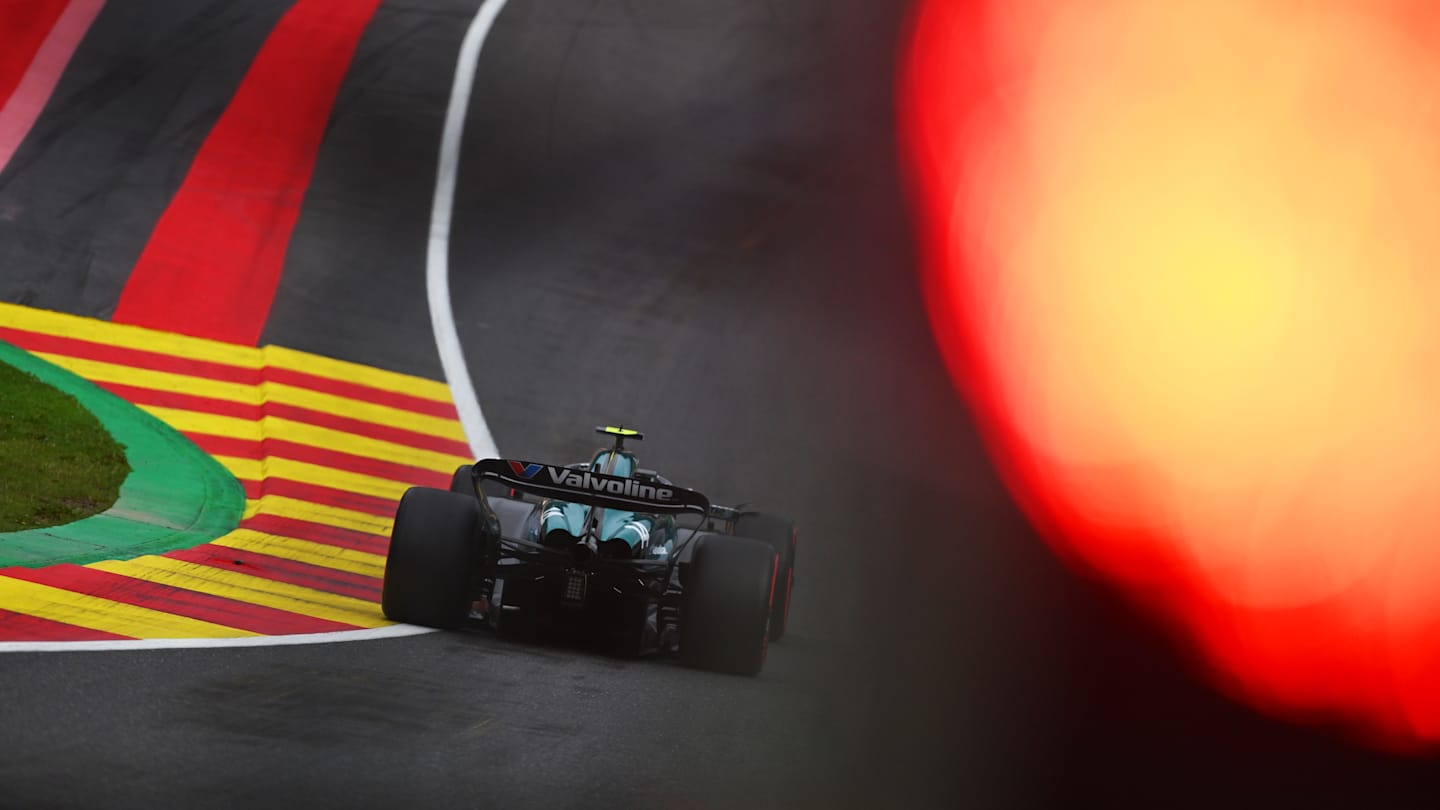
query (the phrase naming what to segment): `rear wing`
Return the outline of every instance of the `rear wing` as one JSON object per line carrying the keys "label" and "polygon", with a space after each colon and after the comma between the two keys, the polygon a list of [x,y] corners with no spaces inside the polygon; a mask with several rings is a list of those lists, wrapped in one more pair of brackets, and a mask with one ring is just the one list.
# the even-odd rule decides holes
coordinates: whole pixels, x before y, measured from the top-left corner
{"label": "rear wing", "polygon": [[665,483],[609,475],[564,466],[505,459],[483,459],[473,464],[473,473],[477,481],[484,479],[494,480],[514,489],[596,507],[660,514],[696,513],[705,516],[711,511],[708,499],[699,492]]}

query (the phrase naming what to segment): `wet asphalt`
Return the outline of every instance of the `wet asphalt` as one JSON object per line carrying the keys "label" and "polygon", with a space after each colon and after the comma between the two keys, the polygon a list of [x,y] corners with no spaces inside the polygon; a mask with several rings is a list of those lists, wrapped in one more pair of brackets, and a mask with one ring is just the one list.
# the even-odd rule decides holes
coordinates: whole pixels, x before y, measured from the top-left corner
{"label": "wet asphalt", "polygon": [[[1190,676],[1182,653],[1101,587],[1056,562],[1000,485],[928,338],[894,141],[892,79],[904,5],[873,0],[511,0],[483,50],[466,129],[451,255],[454,312],[482,409],[503,453],[534,459],[578,460],[595,446],[592,425],[620,422],[646,430],[642,461],[724,503],[746,502],[794,516],[802,530],[791,631],[755,680],[686,670],[667,660],[626,661],[563,645],[504,641],[479,631],[317,647],[0,655],[0,807],[979,807],[1431,807],[1439,780],[1432,763],[1372,755],[1324,734],[1274,723],[1220,697]],[[0,179],[0,298],[105,318],[149,231],[260,40],[286,3],[110,2],[28,141]],[[437,147],[457,49],[476,0],[391,0],[376,13],[340,93],[263,341],[426,376],[440,377],[426,304],[423,263]]]}

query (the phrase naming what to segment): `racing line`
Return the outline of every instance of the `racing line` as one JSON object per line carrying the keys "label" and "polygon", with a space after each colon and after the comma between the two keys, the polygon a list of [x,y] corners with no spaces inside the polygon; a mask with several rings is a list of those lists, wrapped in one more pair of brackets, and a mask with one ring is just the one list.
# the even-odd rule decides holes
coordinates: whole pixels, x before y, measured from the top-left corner
{"label": "racing line", "polygon": [[504,8],[506,0],[484,0],[468,27],[460,51],[447,107],[439,158],[428,241],[426,264],[427,297],[436,344],[457,411],[475,458],[499,457],[498,450],[480,408],[456,329],[450,297],[449,270],[450,237],[456,183],[463,133],[480,52],[496,17]]}

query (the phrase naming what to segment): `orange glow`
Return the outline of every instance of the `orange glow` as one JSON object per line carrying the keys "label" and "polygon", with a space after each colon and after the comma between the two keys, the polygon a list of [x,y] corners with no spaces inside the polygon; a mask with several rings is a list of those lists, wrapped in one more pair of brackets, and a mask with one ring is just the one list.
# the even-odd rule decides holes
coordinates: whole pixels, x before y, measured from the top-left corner
{"label": "orange glow", "polygon": [[1223,687],[1274,713],[1342,717],[1370,740],[1400,747],[1440,742],[1440,293],[1440,17],[1427,0],[975,0],[930,0],[919,5],[902,86],[902,125],[922,206],[927,294],[937,338],[1015,496],[1059,551],[1106,575],[1188,632]]}

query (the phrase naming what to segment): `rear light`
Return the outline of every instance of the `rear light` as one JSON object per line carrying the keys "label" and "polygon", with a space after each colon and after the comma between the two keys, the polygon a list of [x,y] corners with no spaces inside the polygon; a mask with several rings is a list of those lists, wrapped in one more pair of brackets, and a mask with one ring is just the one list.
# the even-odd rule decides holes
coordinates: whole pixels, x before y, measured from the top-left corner
{"label": "rear light", "polygon": [[567,574],[562,600],[566,605],[581,605],[584,601],[587,588],[587,576],[584,572],[572,571]]}

